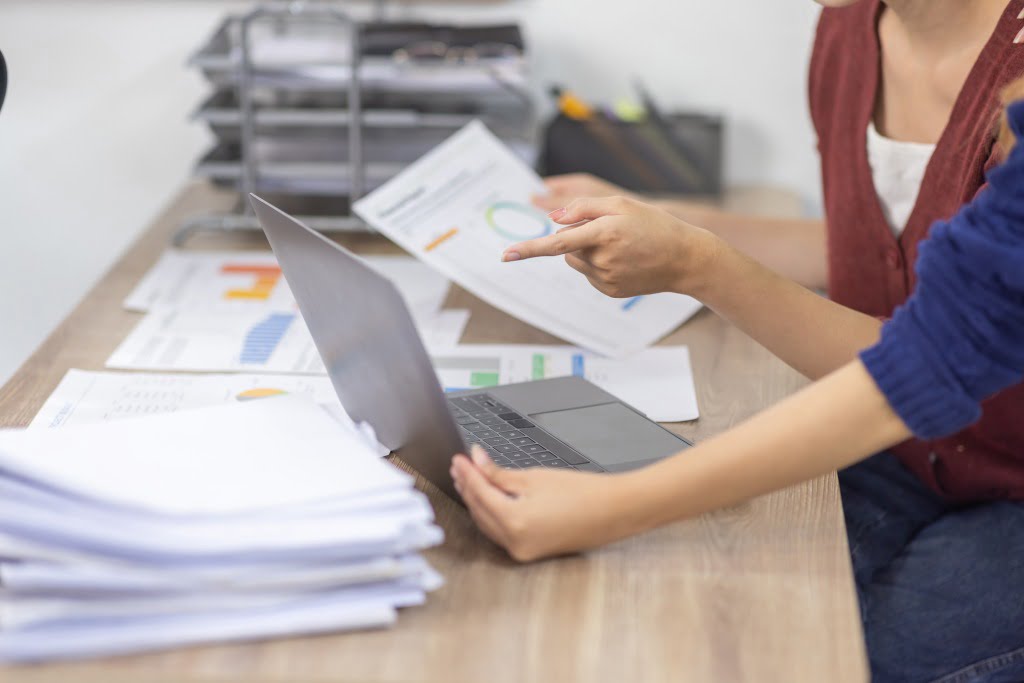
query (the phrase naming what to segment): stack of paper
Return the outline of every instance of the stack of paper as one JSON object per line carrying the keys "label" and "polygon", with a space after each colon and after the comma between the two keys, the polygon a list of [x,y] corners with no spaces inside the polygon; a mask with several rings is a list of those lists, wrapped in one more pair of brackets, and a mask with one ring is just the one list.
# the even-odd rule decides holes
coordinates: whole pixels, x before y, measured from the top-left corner
{"label": "stack of paper", "polygon": [[364,435],[335,421],[318,405],[297,395],[175,413],[47,430],[0,431],[0,660],[21,661],[103,655],[201,642],[387,626],[395,620],[397,608],[419,604],[442,580],[416,553],[443,540],[426,498],[412,488],[412,478],[377,457]]}

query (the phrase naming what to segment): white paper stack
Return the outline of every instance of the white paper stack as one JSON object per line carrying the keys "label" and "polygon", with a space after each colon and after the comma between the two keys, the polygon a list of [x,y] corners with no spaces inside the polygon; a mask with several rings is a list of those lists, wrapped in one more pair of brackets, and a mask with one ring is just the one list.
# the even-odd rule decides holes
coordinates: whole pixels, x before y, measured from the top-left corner
{"label": "white paper stack", "polygon": [[300,396],[286,397],[52,430],[0,431],[0,661],[25,661],[106,655],[194,643],[380,627],[394,623],[397,608],[419,604],[442,580],[416,552],[443,540],[427,499],[412,487],[412,478],[378,457],[365,434],[336,422],[318,405]]}

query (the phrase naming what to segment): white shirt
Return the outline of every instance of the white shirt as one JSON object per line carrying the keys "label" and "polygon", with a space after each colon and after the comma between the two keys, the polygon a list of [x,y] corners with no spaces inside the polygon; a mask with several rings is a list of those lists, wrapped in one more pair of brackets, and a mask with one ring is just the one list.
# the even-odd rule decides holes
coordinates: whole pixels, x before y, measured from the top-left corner
{"label": "white shirt", "polygon": [[896,141],[882,136],[871,121],[867,131],[867,148],[869,164],[871,168],[874,187],[886,218],[895,236],[899,237],[905,228],[916,201],[928,163],[935,149],[935,144]]}

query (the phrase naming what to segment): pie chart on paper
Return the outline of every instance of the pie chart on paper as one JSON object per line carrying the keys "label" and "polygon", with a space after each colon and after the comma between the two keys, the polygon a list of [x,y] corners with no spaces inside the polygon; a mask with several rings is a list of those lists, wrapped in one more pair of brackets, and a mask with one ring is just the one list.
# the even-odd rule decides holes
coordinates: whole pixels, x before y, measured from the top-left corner
{"label": "pie chart on paper", "polygon": [[534,239],[548,235],[551,231],[551,223],[545,215],[533,207],[518,202],[508,201],[499,201],[490,205],[485,212],[485,217],[488,225],[500,236],[511,241],[522,241]]}

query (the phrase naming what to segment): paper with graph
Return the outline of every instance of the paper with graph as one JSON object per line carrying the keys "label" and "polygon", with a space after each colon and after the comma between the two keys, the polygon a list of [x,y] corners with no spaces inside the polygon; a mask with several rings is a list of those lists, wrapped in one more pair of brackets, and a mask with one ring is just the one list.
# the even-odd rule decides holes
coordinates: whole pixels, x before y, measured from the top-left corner
{"label": "paper with graph", "polygon": [[667,293],[623,299],[610,298],[595,290],[582,275],[568,267],[561,258],[541,258],[502,264],[500,255],[509,244],[550,234],[555,226],[530,204],[530,195],[545,191],[541,179],[479,122],[471,123],[390,181],[353,205],[355,210],[364,220],[408,251],[487,302],[535,326],[581,346],[608,355],[619,355],[644,349],[699,311],[700,304],[689,297]]}
{"label": "paper with graph", "polygon": [[[181,251],[172,249],[165,252],[124,301],[125,309],[141,312],[164,308],[210,311],[295,310],[295,301],[273,253],[263,251]],[[449,284],[445,278],[426,265],[409,256],[364,256],[365,261],[395,284],[414,315],[427,316],[441,309]]]}
{"label": "paper with graph", "polygon": [[431,352],[432,362],[446,390],[480,389],[498,385],[569,376],[582,377],[611,393],[658,422],[676,422],[698,419],[699,412],[688,348],[681,346],[651,348],[625,357],[608,358],[570,346],[471,344]]}
{"label": "paper with graph", "polygon": [[109,372],[72,369],[68,371],[32,421],[29,428],[50,428],[158,414],[261,399],[287,394],[302,395],[321,405],[343,410],[329,378],[325,376],[253,374],[174,374]]}
{"label": "paper with graph", "polygon": [[[326,374],[325,369],[308,329],[297,310],[269,310],[258,307],[252,310],[157,309],[147,314],[108,359],[106,365],[110,368],[132,370],[213,372],[259,372],[305,374]],[[426,348],[451,346],[458,343],[470,315],[467,310],[443,310],[437,313],[413,319]]]}

